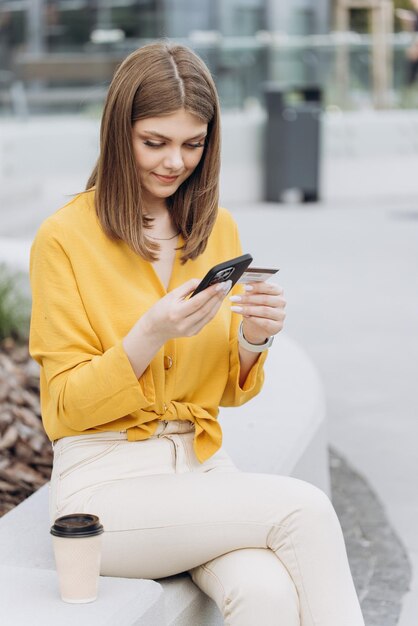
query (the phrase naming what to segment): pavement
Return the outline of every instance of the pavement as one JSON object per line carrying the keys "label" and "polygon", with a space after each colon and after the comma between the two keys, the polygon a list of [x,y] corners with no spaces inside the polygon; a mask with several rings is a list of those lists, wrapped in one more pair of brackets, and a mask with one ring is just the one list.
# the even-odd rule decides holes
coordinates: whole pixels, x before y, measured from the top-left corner
{"label": "pavement", "polygon": [[[257,265],[270,264],[281,267],[278,282],[284,286],[288,302],[285,332],[298,341],[310,355],[320,372],[327,395],[329,439],[332,449],[331,462],[334,490],[340,511],[353,568],[369,626],[415,626],[418,622],[418,534],[416,530],[418,515],[418,456],[416,452],[418,435],[416,380],[418,355],[418,334],[416,330],[418,307],[418,197],[411,186],[409,193],[369,194],[367,198],[352,193],[348,198],[327,197],[325,201],[313,205],[254,204],[229,207],[239,224],[244,250],[252,253]],[[64,202],[57,184],[35,214],[33,198],[20,198],[11,214],[0,211],[0,246],[15,239],[16,245],[21,237],[31,238],[42,218]],[[359,176],[359,164],[355,162],[355,173]],[[410,174],[416,179],[415,165]],[[378,180],[376,165],[372,174]],[[350,180],[350,170],[344,173]]]}
{"label": "pavement", "polygon": [[[286,331],[304,346],[319,369],[326,390],[330,442],[367,481],[381,502],[391,526],[404,545],[414,572],[410,590],[403,602],[399,626],[416,626],[418,613],[418,535],[415,528],[418,515],[418,457],[416,450],[418,435],[416,382],[418,354],[418,336],[416,329],[418,306],[417,272],[418,262],[418,207],[414,199],[402,198],[397,202],[381,199],[377,202],[357,200],[345,203],[326,202],[320,205],[284,206],[262,204],[235,211],[241,230],[245,251],[252,251],[257,264],[272,263],[281,267],[280,282],[284,286],[288,301]],[[388,566],[380,576],[396,576],[400,573]],[[382,622],[378,626],[389,626],[392,622]]]}
{"label": "pavement", "polygon": [[[404,546],[414,572],[410,591],[404,598],[398,626],[416,626],[418,613],[418,535],[416,529],[418,514],[418,456],[416,452],[418,433],[416,384],[418,355],[418,335],[416,331],[418,307],[418,200],[401,196],[398,202],[381,198],[364,202],[361,198],[347,203],[328,201],[318,205],[284,206],[263,204],[233,211],[240,225],[245,251],[252,251],[257,264],[272,263],[281,267],[280,283],[284,286],[288,301],[286,331],[304,346],[317,366],[325,386],[328,409],[329,442],[366,479],[383,506],[388,520]],[[390,565],[381,576],[392,576]],[[388,626],[391,622],[382,622],[378,626]]]}

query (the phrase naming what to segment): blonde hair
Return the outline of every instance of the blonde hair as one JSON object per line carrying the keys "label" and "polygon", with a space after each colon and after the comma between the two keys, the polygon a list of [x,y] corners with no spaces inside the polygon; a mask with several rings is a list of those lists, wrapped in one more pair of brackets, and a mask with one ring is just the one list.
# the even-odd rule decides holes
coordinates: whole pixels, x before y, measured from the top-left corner
{"label": "blonde hair", "polygon": [[220,156],[220,115],[218,98],[214,82],[206,65],[195,53],[185,46],[159,42],[144,46],[130,54],[117,69],[110,86],[104,108],[101,125],[99,159],[87,183],[87,190],[95,186],[95,207],[100,222],[105,232],[110,238],[124,240],[135,252],[151,262],[157,258],[158,244],[150,241],[144,231],[150,220],[144,214],[141,199],[141,187],[133,152],[132,137],[132,125],[139,119],[170,114],[182,108],[194,114],[209,125],[203,156],[195,170],[168,200],[171,215],[175,226],[183,237],[182,262],[195,258],[204,251],[216,218],[218,207]]}

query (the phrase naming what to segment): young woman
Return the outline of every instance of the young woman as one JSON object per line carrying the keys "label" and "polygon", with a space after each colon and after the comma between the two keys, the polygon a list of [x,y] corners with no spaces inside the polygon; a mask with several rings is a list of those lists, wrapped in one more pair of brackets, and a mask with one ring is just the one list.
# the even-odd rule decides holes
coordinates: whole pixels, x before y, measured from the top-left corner
{"label": "young woman", "polygon": [[259,392],[263,381],[263,365],[272,336],[282,330],[285,302],[282,289],[271,283],[252,284],[243,292],[236,288],[228,299],[229,282],[211,286],[192,298],[188,297],[211,266],[241,254],[237,227],[228,212],[218,208],[219,138],[219,106],[215,86],[205,65],[192,51],[183,46],[154,43],[132,53],[118,69],[111,84],[102,119],[100,156],[86,189],[43,223],[32,246],[31,263],[33,305],[30,351],[41,367],[41,397],[44,426],[55,448],[50,497],[50,520],[70,512],[96,513],[105,527],[102,560],[102,575],[156,579],[188,570],[196,584],[215,600],[228,626],[362,626],[363,621],[349,568],[340,526],[328,498],[312,485],[287,477],[239,472],[222,448],[222,434],[217,418],[219,406],[241,405]]}

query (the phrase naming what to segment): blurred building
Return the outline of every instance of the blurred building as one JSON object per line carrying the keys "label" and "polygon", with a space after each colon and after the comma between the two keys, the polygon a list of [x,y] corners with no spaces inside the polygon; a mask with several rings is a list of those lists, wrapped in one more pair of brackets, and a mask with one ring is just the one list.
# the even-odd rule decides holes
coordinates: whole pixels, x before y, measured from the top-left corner
{"label": "blurred building", "polygon": [[194,31],[215,31],[227,36],[251,36],[261,30],[278,31],[290,34],[308,34],[328,31],[331,0],[240,0],[0,0],[0,12],[12,44],[33,45],[37,36],[45,48],[50,50],[74,47],[88,43],[93,28],[122,28],[127,38],[154,38],[158,37],[187,38]]}
{"label": "blurred building", "polygon": [[268,48],[272,36],[287,37],[326,33],[330,26],[330,0],[209,0],[0,0],[0,109],[25,107],[22,99],[26,96],[31,111],[77,107],[84,88],[89,88],[83,97],[86,104],[100,101],[102,93],[116,66],[127,53],[150,40],[163,37],[181,41],[193,47],[207,62],[216,78],[223,106],[242,108],[247,103],[260,99],[261,84],[275,73],[290,71],[296,54],[302,61],[293,76],[299,81],[305,80],[303,72],[310,74],[309,57],[304,50],[291,51],[279,66]]}
{"label": "blurred building", "polygon": [[[105,90],[118,63],[132,50],[149,41],[164,37],[185,43],[195,49],[208,64],[216,80],[223,108],[244,109],[263,102],[263,85],[267,81],[296,86],[313,84],[321,86],[325,103],[347,110],[379,106],[405,106],[405,91],[408,87],[405,52],[414,34],[402,31],[401,20],[394,17],[394,8],[408,6],[408,0],[298,0],[0,0],[0,114],[14,112],[81,111],[101,104]],[[388,5],[388,27],[382,36],[371,25],[380,21],[380,17],[370,19],[371,12],[365,6]],[[341,27],[341,7],[349,5],[349,15]],[[380,87],[376,87],[376,77],[380,78]]]}

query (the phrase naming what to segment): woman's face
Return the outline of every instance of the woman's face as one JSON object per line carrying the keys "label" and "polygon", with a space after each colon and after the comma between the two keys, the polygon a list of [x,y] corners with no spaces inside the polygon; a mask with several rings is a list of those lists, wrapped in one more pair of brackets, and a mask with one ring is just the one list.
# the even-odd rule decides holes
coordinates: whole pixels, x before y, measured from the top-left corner
{"label": "woman's face", "polygon": [[142,189],[143,199],[148,208],[159,204],[174,193],[178,188],[192,173],[198,164],[203,154],[207,129],[207,124],[194,114],[181,109],[172,114],[142,119],[135,122],[132,127],[133,147],[134,155],[138,169]]}

